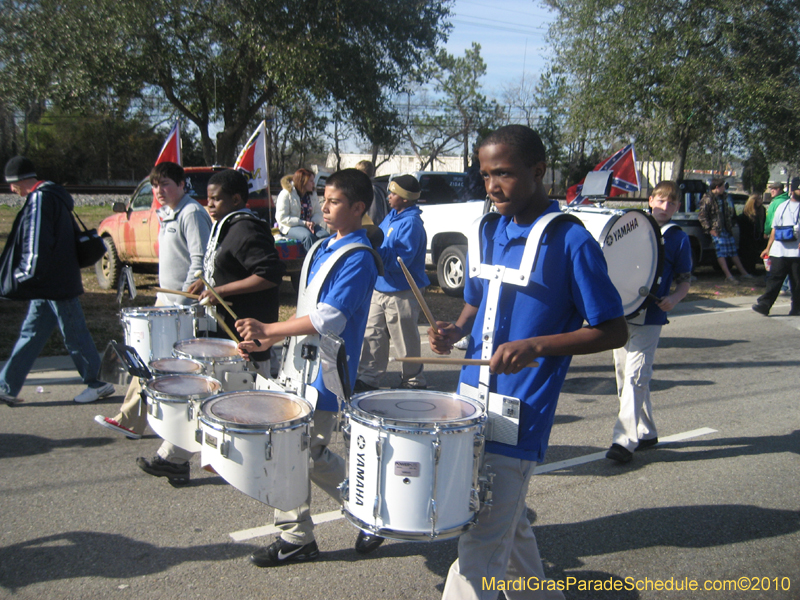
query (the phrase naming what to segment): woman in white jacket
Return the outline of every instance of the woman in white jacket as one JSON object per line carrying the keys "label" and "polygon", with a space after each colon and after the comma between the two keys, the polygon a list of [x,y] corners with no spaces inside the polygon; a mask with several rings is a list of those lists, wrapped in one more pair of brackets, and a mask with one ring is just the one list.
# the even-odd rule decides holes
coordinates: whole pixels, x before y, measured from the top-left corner
{"label": "woman in white jacket", "polygon": [[322,225],[323,220],[318,197],[314,190],[314,175],[311,171],[302,168],[297,170],[292,178],[291,187],[280,192],[276,202],[276,219],[280,232],[287,237],[300,241],[307,252],[316,241],[329,235]]}

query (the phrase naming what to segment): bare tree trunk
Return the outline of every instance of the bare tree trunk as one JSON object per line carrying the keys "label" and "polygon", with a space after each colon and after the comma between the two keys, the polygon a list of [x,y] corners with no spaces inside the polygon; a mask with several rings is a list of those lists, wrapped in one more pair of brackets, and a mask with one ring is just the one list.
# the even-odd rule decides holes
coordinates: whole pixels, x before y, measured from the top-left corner
{"label": "bare tree trunk", "polygon": [[677,152],[673,169],[673,178],[675,181],[679,181],[683,179],[687,154],[691,141],[688,132],[682,133],[682,135],[678,145]]}

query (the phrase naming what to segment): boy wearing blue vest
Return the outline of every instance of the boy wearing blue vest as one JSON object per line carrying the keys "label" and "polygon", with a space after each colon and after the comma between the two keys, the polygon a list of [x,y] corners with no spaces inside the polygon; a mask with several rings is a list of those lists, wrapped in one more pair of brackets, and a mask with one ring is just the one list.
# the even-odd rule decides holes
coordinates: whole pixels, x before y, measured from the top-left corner
{"label": "boy wearing blue vest", "polygon": [[470,239],[464,309],[455,323],[438,323],[437,331],[429,330],[431,349],[443,355],[468,332],[472,335],[465,357],[490,359],[489,367],[465,366],[461,372],[459,392],[482,402],[488,410],[485,468],[494,474],[491,506],[482,506],[476,525],[459,538],[458,558],[450,568],[442,597],[448,600],[497,598],[499,588],[485,589],[484,581],[522,579],[529,583],[525,591],[505,590],[506,598],[564,598],[557,582],[546,580],[525,504],[528,485],[535,466],[544,459],[557,401],[572,355],[600,352],[624,345],[628,335],[620,298],[609,278],[601,248],[583,226],[560,212],[558,202],[549,200],[543,180],[546,170],[544,147],[537,133],[525,126],[512,125],[498,129],[484,140],[479,150],[480,165],[487,192],[500,215],[487,214]]}
{"label": "boy wearing blue vest", "polygon": [[[327,178],[322,211],[326,225],[338,233],[318,243],[307,256],[303,271],[308,273],[298,298],[298,310],[296,316],[283,322],[265,324],[253,319],[241,319],[236,322],[236,329],[245,341],[240,344],[240,349],[247,353],[266,349],[288,337],[299,338],[331,333],[342,338],[347,352],[351,390],[355,380],[372,291],[378,274],[378,267],[361,221],[373,198],[372,184],[365,174],[355,169],[344,169]],[[335,393],[325,388],[320,368],[318,375],[306,389],[306,398],[317,398],[310,434],[310,454],[313,462],[309,478],[333,498],[340,500],[339,484],[345,479],[345,461],[328,448],[337,419],[339,406]],[[292,562],[314,561],[319,555],[310,513],[310,483],[309,498],[303,505],[292,511],[275,510],[275,525],[283,531],[271,545],[252,554],[249,560],[258,567],[275,566]],[[355,548],[362,552],[367,535],[360,534]],[[316,294],[309,305],[305,301],[307,288]],[[289,368],[294,361],[291,355],[284,363],[284,368]],[[354,244],[359,245],[343,255],[344,248]],[[324,278],[320,281],[314,281],[318,273]],[[327,265],[329,258],[335,262]]]}
{"label": "boy wearing blue vest", "polygon": [[[664,245],[664,264],[661,275],[661,282],[656,294],[661,300],[650,305],[645,312],[628,321],[629,340],[623,347],[614,350],[616,377],[620,408],[618,418],[613,431],[613,442],[605,457],[626,464],[632,459],[633,452],[651,447],[658,443],[657,432],[653,418],[649,385],[652,375],[655,354],[662,326],[667,324],[667,315],[689,292],[692,267],[691,246],[687,235],[675,224],[669,223],[680,204],[680,190],[674,181],[662,181],[655,187],[649,200],[652,216],[661,228]],[[669,294],[673,280],[676,284],[675,292]]]}
{"label": "boy wearing blue vest", "polygon": [[[377,389],[388,365],[390,340],[398,357],[420,356],[421,345],[418,324],[419,315],[421,308],[397,259],[401,258],[418,288],[426,288],[430,283],[425,271],[425,257],[427,245],[427,238],[420,210],[416,205],[420,195],[419,181],[412,175],[405,174],[394,178],[389,184],[388,202],[392,209],[379,225],[383,235],[383,241],[377,250],[384,264],[384,274],[378,277],[372,297],[355,389],[359,392]],[[400,388],[409,389],[425,389],[427,385],[421,364],[403,363]]]}

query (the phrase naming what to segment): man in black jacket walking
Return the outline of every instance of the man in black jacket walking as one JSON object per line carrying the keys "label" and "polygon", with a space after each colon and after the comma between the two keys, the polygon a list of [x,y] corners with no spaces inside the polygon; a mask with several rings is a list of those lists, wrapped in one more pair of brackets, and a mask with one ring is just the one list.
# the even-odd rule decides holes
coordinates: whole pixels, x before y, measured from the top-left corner
{"label": "man in black jacket walking", "polygon": [[5,177],[13,192],[26,199],[15,220],[0,261],[0,296],[14,300],[30,300],[28,312],[11,355],[0,373],[0,400],[11,406],[23,401],[17,397],[32,366],[56,326],[61,330],[65,345],[87,389],[73,399],[79,403],[91,402],[114,393],[114,385],[98,380],[100,358],[87,327],[79,300],[83,290],[76,249],[74,221],[71,212],[75,201],[62,187],[51,182],[38,180],[33,163],[25,157],[16,156],[5,165]]}

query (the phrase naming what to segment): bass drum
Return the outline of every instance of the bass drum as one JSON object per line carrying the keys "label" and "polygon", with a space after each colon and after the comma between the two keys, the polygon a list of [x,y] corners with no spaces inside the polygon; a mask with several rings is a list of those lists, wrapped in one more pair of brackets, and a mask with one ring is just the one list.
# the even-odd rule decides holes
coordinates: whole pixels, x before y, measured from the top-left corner
{"label": "bass drum", "polygon": [[601,246],[607,264],[609,276],[621,297],[625,316],[628,317],[640,310],[648,299],[638,291],[643,287],[653,294],[657,290],[663,265],[663,243],[659,226],[651,216],[638,209],[619,210],[595,207],[564,208],[564,212],[577,216]]}

